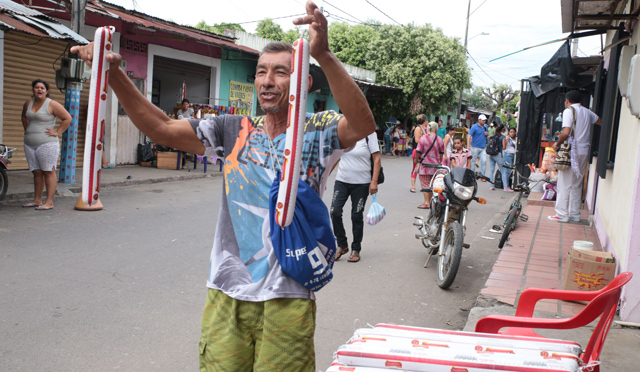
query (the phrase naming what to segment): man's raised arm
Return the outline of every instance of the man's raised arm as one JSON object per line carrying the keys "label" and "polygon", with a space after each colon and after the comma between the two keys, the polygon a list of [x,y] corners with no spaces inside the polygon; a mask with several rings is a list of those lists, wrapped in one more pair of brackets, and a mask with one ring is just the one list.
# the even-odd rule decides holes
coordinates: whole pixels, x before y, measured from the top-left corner
{"label": "man's raised arm", "polygon": [[[157,144],[171,147],[192,153],[203,154],[205,150],[204,146],[191,127],[188,121],[171,119],[142,95],[120,67],[122,57],[116,53],[111,53],[106,56],[107,61],[110,65],[109,74],[109,84],[129,117],[136,126],[141,131]],[[93,55],[93,42],[87,45],[71,47],[71,53],[77,53],[87,63],[91,66]]]}
{"label": "man's raised arm", "polygon": [[365,97],[360,89],[330,49],[328,43],[328,32],[327,21],[319,8],[311,1],[307,1],[306,6],[307,16],[294,20],[294,24],[299,25],[309,24],[310,53],[320,64],[328,80],[333,97],[344,115],[338,125],[338,137],[342,148],[353,146],[356,142],[375,131],[375,121]]}

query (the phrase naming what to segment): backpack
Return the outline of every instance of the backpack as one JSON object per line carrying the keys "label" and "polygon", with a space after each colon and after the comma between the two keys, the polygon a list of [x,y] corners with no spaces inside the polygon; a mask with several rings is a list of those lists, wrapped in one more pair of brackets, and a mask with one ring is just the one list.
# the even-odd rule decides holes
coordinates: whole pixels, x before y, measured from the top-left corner
{"label": "backpack", "polygon": [[500,135],[493,135],[495,136],[490,137],[486,149],[486,153],[489,155],[497,155],[501,152],[502,146],[502,144],[500,140]]}

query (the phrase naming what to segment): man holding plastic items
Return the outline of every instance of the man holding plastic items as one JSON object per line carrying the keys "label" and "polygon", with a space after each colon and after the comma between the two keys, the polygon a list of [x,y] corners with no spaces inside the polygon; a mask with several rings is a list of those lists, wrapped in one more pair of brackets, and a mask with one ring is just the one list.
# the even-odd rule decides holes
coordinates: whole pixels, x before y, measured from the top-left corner
{"label": "man holding plastic items", "polygon": [[[260,105],[267,115],[263,117],[225,115],[204,120],[172,120],[140,94],[120,66],[121,56],[112,53],[106,58],[110,64],[110,84],[133,123],[156,143],[194,153],[224,157],[225,174],[223,195],[211,257],[207,299],[202,319],[202,333],[200,343],[200,371],[315,371],[314,335],[316,306],[314,293],[283,273],[273,251],[269,226],[269,192],[284,152],[288,111],[290,71],[292,50],[289,44],[273,43],[267,46],[259,58],[256,70],[255,85]],[[329,171],[344,151],[375,130],[375,122],[364,95],[328,47],[327,21],[315,4],[309,0],[306,5],[306,16],[295,20],[295,25],[309,25],[310,53],[320,64],[325,73],[334,97],[344,116],[331,111],[317,113],[306,119],[300,178],[320,194],[324,190]],[[93,45],[71,48],[87,62],[91,61]]]}
{"label": "man holding plastic items", "polygon": [[471,147],[471,152],[474,160],[471,165],[471,170],[475,172],[477,159],[480,159],[481,166],[480,173],[484,175],[485,174],[486,158],[485,149],[487,140],[486,137],[488,134],[488,128],[485,123],[487,119],[485,115],[481,114],[478,118],[478,122],[472,126],[468,133],[469,138],[468,143]]}
{"label": "man holding plastic items", "polygon": [[[592,124],[601,124],[601,119],[593,112],[580,104],[581,94],[575,90],[567,92],[565,102],[565,109],[562,116],[562,131],[557,142],[552,146],[556,152],[564,141],[568,141],[571,145],[571,168],[559,171],[558,175],[556,204],[555,208],[556,214],[547,218],[559,222],[577,222],[581,221],[580,208],[582,197],[582,182],[589,159]],[[574,124],[574,111],[575,113],[575,127],[573,141],[570,137],[571,129]]]}

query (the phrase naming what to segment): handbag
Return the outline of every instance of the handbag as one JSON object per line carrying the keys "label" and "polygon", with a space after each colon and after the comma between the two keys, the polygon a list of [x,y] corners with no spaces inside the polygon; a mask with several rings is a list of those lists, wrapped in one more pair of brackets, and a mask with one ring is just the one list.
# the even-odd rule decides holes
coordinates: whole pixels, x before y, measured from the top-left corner
{"label": "handbag", "polygon": [[[560,171],[572,168],[571,167],[571,145],[567,139],[560,145],[558,150],[556,159],[555,164],[556,169]],[[573,141],[574,136],[574,132],[576,123],[576,111],[571,105],[570,108],[573,114],[573,121],[570,136]]]}
{"label": "handbag", "polygon": [[[385,177],[383,172],[383,168],[381,165],[380,169],[377,182],[378,185],[384,183]],[[372,176],[373,174],[374,163],[372,155],[370,155],[371,171]],[[368,135],[365,139],[367,144],[367,149],[368,147],[368,143],[369,143],[368,139]]]}
{"label": "handbag", "polygon": [[298,192],[295,199],[295,207],[293,219],[290,225],[282,228],[276,222],[275,214],[281,176],[279,170],[270,190],[269,199],[269,211],[270,235],[275,255],[284,273],[306,288],[312,291],[318,291],[331,281],[333,274],[332,270],[337,249],[328,210],[320,196],[306,183],[299,178],[298,183]]}

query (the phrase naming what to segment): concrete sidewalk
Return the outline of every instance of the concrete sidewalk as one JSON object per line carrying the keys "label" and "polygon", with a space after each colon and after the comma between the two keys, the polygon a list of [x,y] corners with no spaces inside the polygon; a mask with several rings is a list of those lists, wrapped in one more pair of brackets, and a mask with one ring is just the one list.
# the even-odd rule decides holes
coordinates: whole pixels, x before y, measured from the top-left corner
{"label": "concrete sidewalk", "polygon": [[[479,296],[475,307],[471,312],[464,330],[473,331],[478,320],[487,315],[514,315],[520,293],[529,287],[560,289],[562,284],[563,267],[567,253],[575,240],[585,240],[594,242],[595,250],[601,250],[594,227],[590,226],[584,213],[582,223],[562,223],[548,220],[546,216],[555,215],[554,203],[541,201],[532,194],[528,203],[522,212],[530,217],[527,222],[520,221],[499,256],[486,283]],[[640,331],[636,328],[624,328],[614,323],[606,340],[600,359],[603,371],[636,370],[639,357],[631,350],[640,350]],[[543,318],[568,318],[580,312],[585,305],[566,301],[542,300],[536,306],[536,316]],[[585,348],[597,321],[588,326],[573,330],[540,330],[539,333],[547,337],[577,341]]]}
{"label": "concrete sidewalk", "polygon": [[[162,182],[222,176],[219,163],[215,165],[208,165],[206,174],[202,163],[198,163],[195,170],[192,162],[187,162],[182,170],[159,169],[154,167],[143,167],[136,165],[122,165],[101,170],[100,183],[102,189],[138,184]],[[0,203],[9,203],[27,201],[33,198],[33,174],[27,170],[8,170],[8,180],[9,186],[6,196]],[[75,175],[76,179],[75,183],[58,183],[55,196],[72,196],[81,192],[82,184],[82,168],[78,168]]]}

